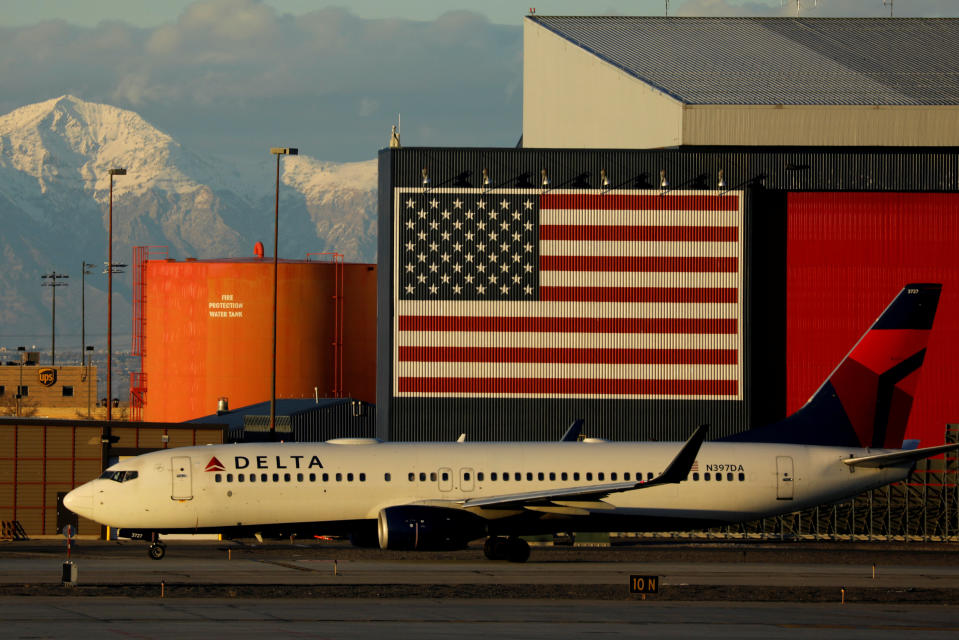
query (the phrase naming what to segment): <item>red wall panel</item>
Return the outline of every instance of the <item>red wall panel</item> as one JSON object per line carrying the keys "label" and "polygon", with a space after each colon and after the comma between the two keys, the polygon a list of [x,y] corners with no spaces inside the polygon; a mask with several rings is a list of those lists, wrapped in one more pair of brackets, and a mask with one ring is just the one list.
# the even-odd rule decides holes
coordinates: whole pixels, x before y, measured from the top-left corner
{"label": "red wall panel", "polygon": [[807,400],[903,286],[911,282],[942,282],[943,290],[906,436],[921,439],[924,447],[943,443],[945,424],[959,422],[959,302],[959,194],[878,193],[790,193],[788,198],[787,279],[787,412],[795,411]]}

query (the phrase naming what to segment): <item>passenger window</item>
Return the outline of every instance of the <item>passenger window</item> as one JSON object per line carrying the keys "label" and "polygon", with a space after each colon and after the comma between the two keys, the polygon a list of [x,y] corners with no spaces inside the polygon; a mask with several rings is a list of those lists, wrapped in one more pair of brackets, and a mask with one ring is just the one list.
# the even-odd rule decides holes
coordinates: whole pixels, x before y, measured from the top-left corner
{"label": "passenger window", "polygon": [[216,480],[214,481],[218,483],[222,482],[222,478],[221,474],[215,474],[214,479]]}
{"label": "passenger window", "polygon": [[531,481],[533,480],[533,476],[532,472],[527,472],[526,477],[527,481]]}
{"label": "passenger window", "polygon": [[311,482],[315,482],[316,480],[316,474],[314,473],[310,473],[309,476],[309,481]]}
{"label": "passenger window", "polygon": [[266,473],[262,473],[260,478],[261,482],[267,482],[268,480],[268,476]]}
{"label": "passenger window", "polygon": [[233,474],[227,474],[226,478],[227,480],[227,482],[233,482]]}
{"label": "passenger window", "polygon": [[741,472],[738,474],[738,478],[741,482],[745,480],[745,474]]}
{"label": "passenger window", "polygon": [[514,481],[519,481],[523,478],[522,477],[520,472],[514,472]]}
{"label": "passenger window", "polygon": [[497,479],[497,472],[491,472],[491,481],[496,481]]}
{"label": "passenger window", "polygon": [[556,479],[556,475],[555,472],[550,472],[549,474],[549,478],[552,482],[553,481]]}
{"label": "passenger window", "polygon": [[625,472],[624,475],[624,479],[625,481],[629,481],[630,479],[630,472]]}
{"label": "passenger window", "polygon": [[238,474],[238,482],[244,482],[245,478],[245,474]]}
{"label": "passenger window", "polygon": [[424,472],[420,472],[419,475],[419,479],[421,482],[425,482],[426,480],[426,473]]}
{"label": "passenger window", "polygon": [[538,472],[537,478],[541,481],[544,480],[544,473],[542,472]]}
{"label": "passenger window", "polygon": [[387,482],[391,481],[391,474],[388,472],[387,471],[384,475],[384,480]]}
{"label": "passenger window", "polygon": [[273,473],[273,482],[279,482],[279,479],[280,477],[278,473]]}
{"label": "passenger window", "polygon": [[432,482],[436,482],[437,480],[437,476],[436,472],[431,472],[430,475],[430,481]]}
{"label": "passenger window", "polygon": [[727,478],[726,476],[727,481],[733,481],[733,473],[729,472],[728,474],[727,472]]}
{"label": "passenger window", "polygon": [[566,481],[567,481],[568,477],[568,476],[567,472],[562,472],[561,475],[561,480]]}
{"label": "passenger window", "polygon": [[335,481],[337,482],[341,482],[342,480],[342,473],[336,473],[335,476]]}
{"label": "passenger window", "polygon": [[722,481],[722,474],[720,473],[716,473],[715,476],[715,481]]}
{"label": "passenger window", "polygon": [[616,472],[612,472],[610,478],[612,481],[616,481],[617,479],[617,474]]}
{"label": "passenger window", "polygon": [[365,482],[366,480],[366,478],[365,473],[360,473],[359,476],[359,481],[361,482]]}
{"label": "passenger window", "polygon": [[711,479],[711,475],[709,472],[705,472],[707,473],[704,473],[704,481],[708,481]]}
{"label": "passenger window", "polygon": [[591,481],[592,479],[592,472],[587,472],[586,475],[586,479],[587,481]]}
{"label": "passenger window", "polygon": [[413,482],[415,479],[415,473],[411,472],[408,475],[408,481]]}
{"label": "passenger window", "polygon": [[484,481],[484,472],[478,472],[477,475],[477,480],[481,482]]}
{"label": "passenger window", "polygon": [[651,480],[654,478],[654,474],[652,472],[648,472],[647,475],[647,480]]}
{"label": "passenger window", "polygon": [[580,473],[578,472],[574,472],[573,475],[573,480],[575,481],[579,481],[580,479]]}
{"label": "passenger window", "polygon": [[465,481],[469,481],[471,478],[471,474],[468,472],[464,472],[463,477]]}
{"label": "passenger window", "polygon": [[699,481],[699,474],[698,472],[694,472],[692,475],[693,482],[694,481]]}
{"label": "passenger window", "polygon": [[291,478],[291,474],[289,473],[285,473],[284,476],[284,481],[286,482],[290,482]]}
{"label": "passenger window", "polygon": [[443,481],[447,481],[449,480],[449,476],[448,472],[443,472],[441,476]]}
{"label": "passenger window", "polygon": [[323,482],[327,482],[329,481],[329,477],[328,473],[323,473],[322,476],[322,480]]}
{"label": "passenger window", "polygon": [[302,473],[297,473],[296,479],[297,477],[297,482],[303,482],[304,478],[304,477]]}
{"label": "passenger window", "polygon": [[353,482],[354,478],[354,474],[352,473],[347,473],[347,481],[349,482]]}
{"label": "passenger window", "polygon": [[599,472],[598,475],[598,480],[600,481],[604,481],[605,479],[605,473],[603,472]]}
{"label": "passenger window", "polygon": [[502,478],[504,482],[506,482],[510,480],[509,472],[505,472],[502,474]]}
{"label": "passenger window", "polygon": [[255,483],[257,478],[256,474],[250,474],[249,479],[249,480],[251,483]]}

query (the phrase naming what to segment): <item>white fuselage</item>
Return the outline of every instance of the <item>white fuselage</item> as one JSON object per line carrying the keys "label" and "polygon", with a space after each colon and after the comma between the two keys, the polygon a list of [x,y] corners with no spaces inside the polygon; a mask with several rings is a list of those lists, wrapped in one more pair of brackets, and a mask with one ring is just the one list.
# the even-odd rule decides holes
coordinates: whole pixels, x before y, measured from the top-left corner
{"label": "white fuselage", "polygon": [[[110,471],[137,471],[136,478],[124,481],[98,478],[71,492],[66,503],[71,510],[106,525],[120,528],[157,531],[213,530],[287,523],[334,523],[375,519],[383,508],[415,504],[458,507],[467,499],[518,494],[564,487],[580,487],[649,478],[662,473],[683,443],[555,443],[386,443],[364,444],[294,443],[237,444],[177,448],[150,453],[115,464]],[[589,530],[594,519],[605,529],[614,517],[620,532],[703,526],[707,522],[740,522],[834,502],[907,477],[910,464],[880,469],[849,467],[842,459],[879,453],[875,450],[815,446],[745,443],[704,443],[686,481],[610,494],[601,500],[554,500],[546,506],[520,506],[513,509],[471,509],[491,522],[534,517],[555,520],[555,531]]]}

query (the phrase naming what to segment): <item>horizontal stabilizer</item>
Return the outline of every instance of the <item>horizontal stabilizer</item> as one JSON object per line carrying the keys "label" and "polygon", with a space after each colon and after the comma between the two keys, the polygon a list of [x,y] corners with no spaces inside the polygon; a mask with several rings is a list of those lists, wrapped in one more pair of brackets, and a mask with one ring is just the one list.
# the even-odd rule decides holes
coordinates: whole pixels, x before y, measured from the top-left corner
{"label": "horizontal stabilizer", "polygon": [[883,454],[853,458],[844,459],[842,463],[854,467],[859,466],[864,467],[881,468],[900,465],[907,462],[913,462],[947,452],[959,449],[959,443],[938,446],[920,449],[906,450]]}

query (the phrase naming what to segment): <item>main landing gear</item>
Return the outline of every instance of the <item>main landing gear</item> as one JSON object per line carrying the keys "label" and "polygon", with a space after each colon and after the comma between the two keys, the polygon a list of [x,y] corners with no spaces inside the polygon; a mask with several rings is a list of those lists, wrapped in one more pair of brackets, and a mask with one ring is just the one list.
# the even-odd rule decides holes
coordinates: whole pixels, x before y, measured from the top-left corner
{"label": "main landing gear", "polygon": [[522,563],[527,561],[530,555],[530,548],[528,543],[520,538],[516,537],[505,538],[505,537],[494,536],[487,539],[484,545],[484,553],[486,557],[491,560],[506,560],[517,563]]}

